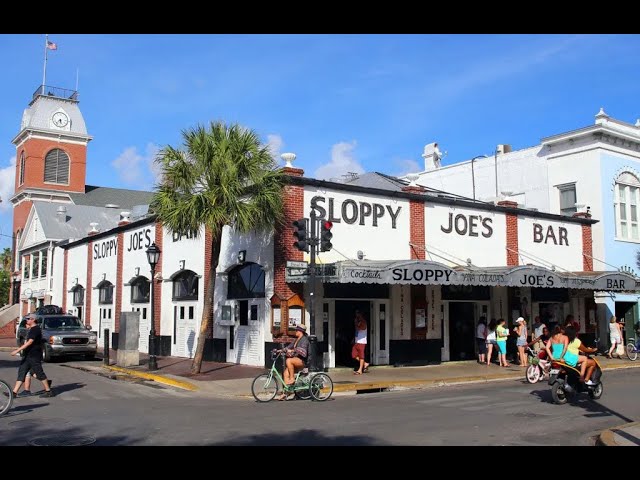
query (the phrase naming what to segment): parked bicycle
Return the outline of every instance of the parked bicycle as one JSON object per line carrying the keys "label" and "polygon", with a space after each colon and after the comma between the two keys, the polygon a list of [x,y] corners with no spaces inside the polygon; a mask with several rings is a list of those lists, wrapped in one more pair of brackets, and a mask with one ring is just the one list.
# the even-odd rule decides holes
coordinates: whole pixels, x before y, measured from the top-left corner
{"label": "parked bicycle", "polygon": [[258,402],[268,402],[274,399],[280,390],[287,392],[292,392],[299,399],[307,399],[311,398],[318,401],[325,401],[329,399],[333,392],[333,383],[330,377],[326,373],[320,372],[309,372],[307,368],[297,372],[295,376],[295,380],[292,387],[287,387],[277,367],[280,358],[284,367],[285,357],[282,350],[274,349],[271,353],[272,365],[271,369],[266,373],[259,375],[253,380],[251,389],[254,397]]}
{"label": "parked bicycle", "polygon": [[14,396],[13,397],[13,392],[9,384],[2,380],[0,380],[0,416],[4,415],[11,408]]}
{"label": "parked bicycle", "polygon": [[626,353],[629,360],[633,361],[637,360],[640,349],[640,341],[638,341],[633,337],[628,339],[626,347]]}

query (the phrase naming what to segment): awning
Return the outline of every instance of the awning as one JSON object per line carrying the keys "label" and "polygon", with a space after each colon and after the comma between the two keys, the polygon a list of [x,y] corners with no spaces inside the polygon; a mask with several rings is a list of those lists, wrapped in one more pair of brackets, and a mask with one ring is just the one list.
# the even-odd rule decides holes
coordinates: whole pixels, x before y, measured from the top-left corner
{"label": "awning", "polygon": [[[356,263],[352,261],[343,261],[332,264],[319,266],[316,274],[323,282],[334,283],[402,284],[425,285],[459,285],[588,289],[601,291],[631,291],[640,290],[640,279],[627,273],[615,271],[593,272],[560,272],[551,270],[541,266],[529,265],[513,267],[450,267],[437,262],[417,260],[399,261],[379,261],[363,260]],[[308,268],[303,268],[299,265],[294,268],[287,268],[286,282],[305,282],[308,276]]]}

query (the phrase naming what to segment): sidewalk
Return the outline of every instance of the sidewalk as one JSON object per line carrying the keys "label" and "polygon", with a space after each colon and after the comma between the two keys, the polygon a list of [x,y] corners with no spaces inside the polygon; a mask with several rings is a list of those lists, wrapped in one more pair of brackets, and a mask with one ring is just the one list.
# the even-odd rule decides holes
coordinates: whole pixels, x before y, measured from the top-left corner
{"label": "sidewalk", "polygon": [[[369,373],[361,375],[354,375],[352,369],[342,368],[329,369],[328,373],[334,381],[334,394],[355,394],[369,392],[424,388],[469,383],[482,383],[494,381],[520,379],[524,380],[524,368],[517,366],[502,368],[496,365],[485,366],[473,361],[448,362],[437,365],[409,367],[377,366],[371,367]],[[252,399],[251,386],[253,378],[264,372],[265,368],[234,364],[203,361],[200,374],[194,375],[190,373],[191,359],[172,357],[157,357],[158,371],[148,371],[148,355],[140,354],[141,366],[125,368],[119,367],[114,363],[117,357],[116,351],[110,350],[110,364],[107,368],[102,361],[67,361],[65,365],[105,374],[110,371],[116,374],[124,374],[155,381],[160,383],[187,390],[217,396]],[[603,431],[598,441],[600,445],[612,446],[627,445],[640,446],[640,421]],[[598,359],[604,370],[628,368],[640,368],[640,362],[632,362],[626,359],[608,359],[599,355]],[[10,351],[15,348],[15,338],[0,338],[0,351]]]}

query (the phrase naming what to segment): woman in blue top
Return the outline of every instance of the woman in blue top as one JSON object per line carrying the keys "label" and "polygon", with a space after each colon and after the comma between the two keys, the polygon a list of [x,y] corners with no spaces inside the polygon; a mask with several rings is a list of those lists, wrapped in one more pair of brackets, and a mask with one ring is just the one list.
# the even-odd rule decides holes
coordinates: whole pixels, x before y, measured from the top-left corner
{"label": "woman in blue top", "polygon": [[545,346],[548,356],[551,361],[558,361],[562,360],[567,350],[568,344],[568,339],[566,335],[564,335],[564,329],[560,325],[556,325],[553,332],[552,336]]}

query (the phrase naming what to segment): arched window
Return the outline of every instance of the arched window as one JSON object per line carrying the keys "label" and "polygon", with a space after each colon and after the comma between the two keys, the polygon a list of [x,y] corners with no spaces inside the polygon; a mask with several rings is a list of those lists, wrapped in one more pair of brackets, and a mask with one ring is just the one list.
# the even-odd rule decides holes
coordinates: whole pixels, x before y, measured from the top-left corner
{"label": "arched window", "polygon": [[76,285],[70,290],[73,294],[73,306],[82,306],[84,303],[85,288],[81,285]]}
{"label": "arched window", "polygon": [[173,283],[173,300],[183,301],[184,300],[198,300],[198,294],[199,278],[196,273],[190,270],[183,270],[176,274],[172,277]]}
{"label": "arched window", "polygon": [[25,157],[24,150],[21,154],[20,160],[19,173],[19,186],[23,185],[24,181],[25,169]]}
{"label": "arched window", "polygon": [[640,180],[633,174],[629,172],[623,172],[616,180],[614,195],[614,203],[616,222],[616,238],[628,240],[640,241],[640,235],[638,221],[638,206],[640,203]]}
{"label": "arched window", "polygon": [[137,276],[131,283],[131,303],[148,303],[150,299],[150,280],[143,276]]}
{"label": "arched window", "polygon": [[44,181],[49,183],[64,184],[69,184],[69,157],[67,153],[60,149],[53,149],[45,156]]}
{"label": "arched window", "polygon": [[14,251],[15,255],[14,264],[14,271],[21,271],[22,269],[22,265],[21,260],[22,258],[20,254],[20,242],[21,238],[22,230],[18,230],[16,233],[15,246]]}
{"label": "arched window", "polygon": [[229,272],[228,277],[228,292],[227,299],[233,299],[260,298],[265,297],[265,279],[264,272],[259,264],[252,263],[247,263],[236,267]]}
{"label": "arched window", "polygon": [[102,280],[97,286],[99,290],[99,304],[113,304],[113,293],[114,287],[112,283],[106,280]]}

